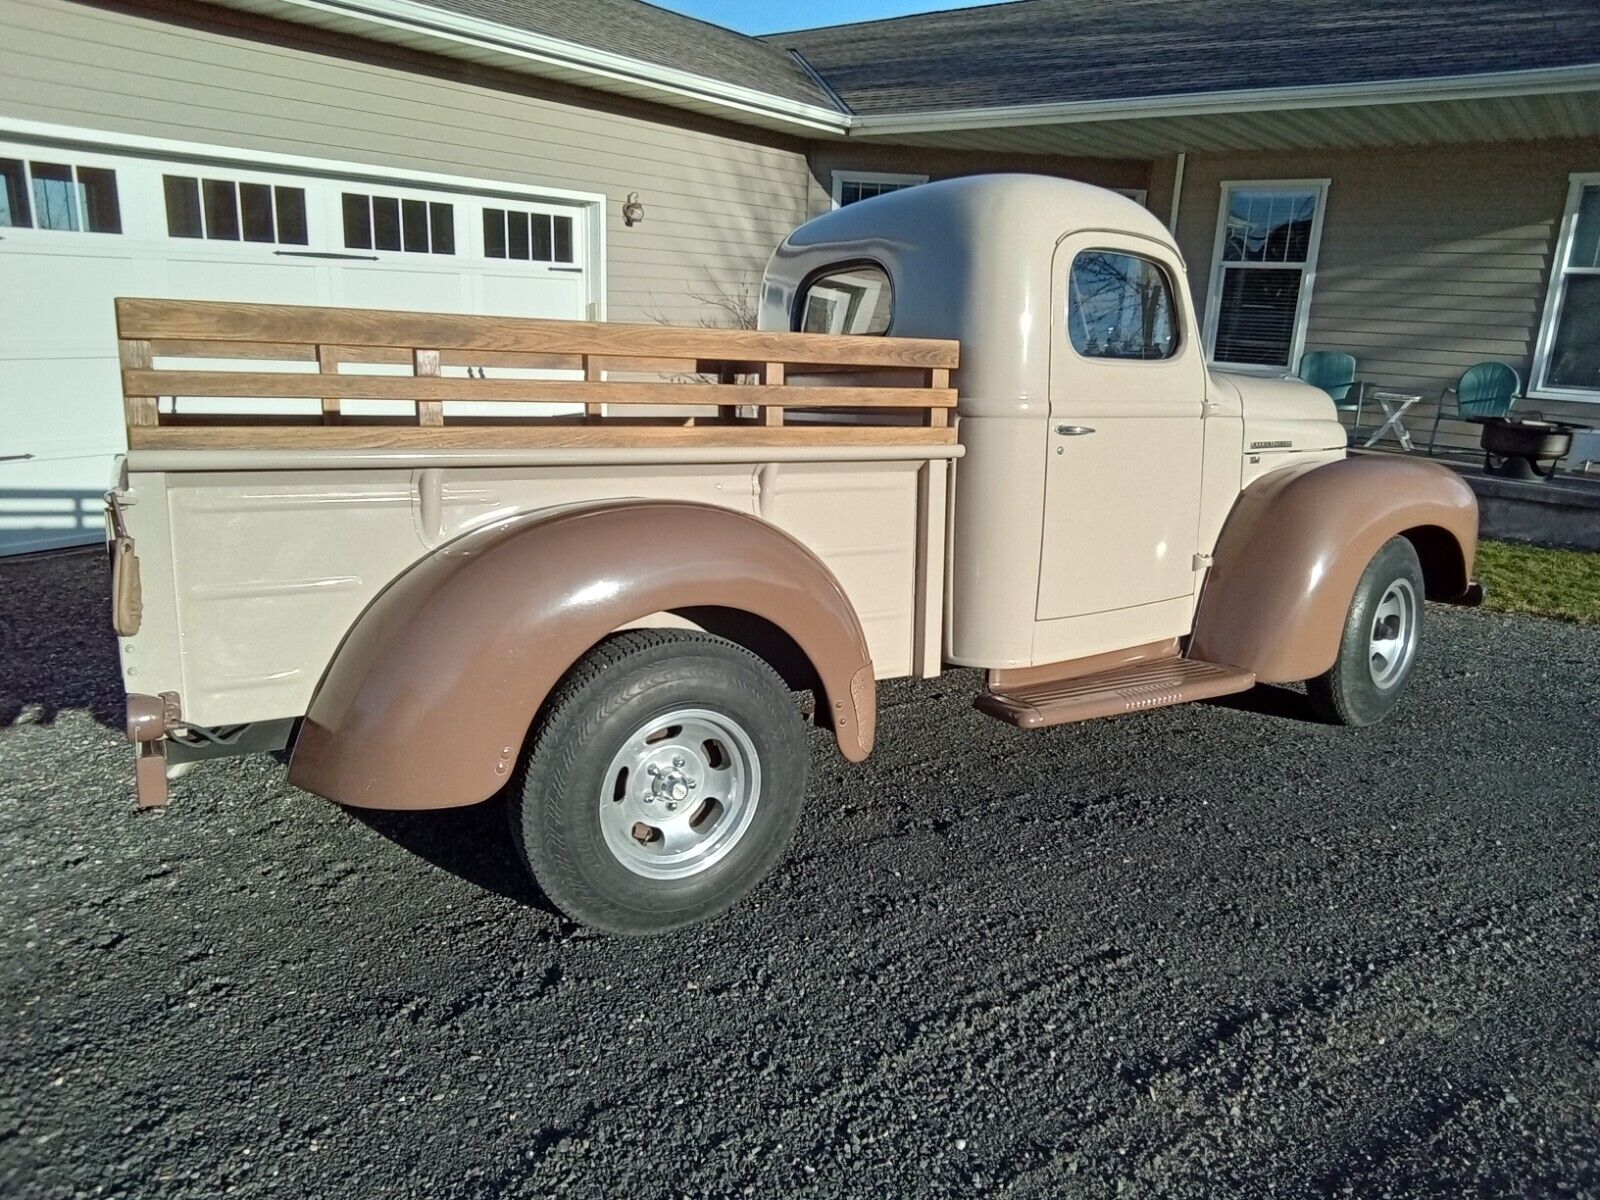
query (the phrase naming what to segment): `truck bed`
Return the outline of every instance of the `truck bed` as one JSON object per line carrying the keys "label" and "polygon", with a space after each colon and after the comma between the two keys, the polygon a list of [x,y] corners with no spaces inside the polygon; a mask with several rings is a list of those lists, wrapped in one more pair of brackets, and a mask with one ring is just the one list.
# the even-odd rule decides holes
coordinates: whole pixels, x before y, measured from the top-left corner
{"label": "truck bed", "polygon": [[117,500],[140,565],[143,616],[119,643],[128,691],[179,693],[185,722],[211,728],[302,716],[335,649],[374,596],[409,567],[473,527],[541,510],[627,497],[691,500],[757,514],[806,544],[834,572],[858,613],[880,678],[939,671],[949,461],[960,454],[950,421],[955,343],[274,306],[126,300],[118,302],[130,451]]}

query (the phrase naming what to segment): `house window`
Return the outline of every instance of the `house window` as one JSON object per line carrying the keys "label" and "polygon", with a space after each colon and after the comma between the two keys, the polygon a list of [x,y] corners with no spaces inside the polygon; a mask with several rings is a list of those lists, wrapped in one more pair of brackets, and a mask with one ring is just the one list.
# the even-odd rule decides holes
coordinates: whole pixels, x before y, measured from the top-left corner
{"label": "house window", "polygon": [[573,263],[573,222],[571,217],[545,213],[487,208],[483,209],[485,257],[540,262]]}
{"label": "house window", "polygon": [[1069,340],[1079,354],[1088,358],[1154,360],[1170,358],[1177,350],[1176,317],[1171,288],[1164,271],[1157,264],[1138,256],[1105,250],[1079,252],[1073,261],[1069,279],[1067,320]]}
{"label": "house window", "polygon": [[305,190],[301,188],[164,174],[163,183],[168,232],[170,237],[299,245],[308,244]]}
{"label": "house window", "polygon": [[393,251],[454,255],[455,249],[454,207],[449,203],[344,192],[342,202],[345,247],[352,249]]}
{"label": "house window", "polygon": [[122,233],[122,229],[115,171],[108,169],[61,163],[0,159],[0,226],[48,230]]}
{"label": "house window", "polygon": [[1533,375],[1536,391],[1576,399],[1600,400],[1600,175],[1573,176],[1544,310]]}
{"label": "house window", "polygon": [[1220,365],[1281,372],[1292,370],[1303,346],[1328,181],[1224,182],[1208,295],[1207,337],[1211,360]]}
{"label": "house window", "polygon": [[833,201],[836,208],[927,182],[928,177],[924,175],[891,174],[862,172],[833,172]]}
{"label": "house window", "polygon": [[796,309],[794,327],[799,332],[837,334],[879,335],[887,333],[892,319],[893,297],[889,278],[882,268],[873,263],[860,263],[825,271],[813,277],[804,287]]}

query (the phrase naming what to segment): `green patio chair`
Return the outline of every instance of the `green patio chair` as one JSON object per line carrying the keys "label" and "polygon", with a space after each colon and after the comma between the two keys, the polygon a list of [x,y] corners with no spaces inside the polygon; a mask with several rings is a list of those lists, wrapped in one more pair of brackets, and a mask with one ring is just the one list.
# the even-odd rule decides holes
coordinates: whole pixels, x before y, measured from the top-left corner
{"label": "green patio chair", "polygon": [[1350,436],[1352,442],[1359,433],[1367,384],[1356,379],[1357,361],[1351,354],[1340,351],[1314,351],[1302,354],[1298,374],[1300,379],[1327,392],[1339,411],[1355,411],[1356,417]]}
{"label": "green patio chair", "polygon": [[1522,389],[1521,377],[1514,368],[1502,362],[1486,361],[1471,366],[1462,374],[1456,385],[1443,389],[1437,405],[1428,450],[1430,456],[1434,455],[1438,428],[1445,409],[1446,396],[1455,396],[1453,419],[1480,425],[1491,418],[1508,416]]}

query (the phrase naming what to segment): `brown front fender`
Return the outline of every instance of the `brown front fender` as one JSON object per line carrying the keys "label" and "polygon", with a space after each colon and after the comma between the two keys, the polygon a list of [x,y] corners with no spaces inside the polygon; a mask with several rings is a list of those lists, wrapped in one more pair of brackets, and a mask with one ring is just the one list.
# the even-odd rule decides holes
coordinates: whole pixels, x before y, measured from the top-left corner
{"label": "brown front fender", "polygon": [[1391,537],[1406,535],[1422,557],[1428,597],[1455,601],[1468,592],[1477,540],[1478,516],[1475,496],[1457,474],[1435,463],[1387,457],[1360,456],[1312,467],[1288,467],[1262,477],[1244,490],[1224,525],[1198,607],[1190,657],[1252,670],[1263,683],[1310,679],[1329,669],[1336,659],[1340,637],[1360,576],[1377,550]]}
{"label": "brown front fender", "polygon": [[304,720],[290,766],[290,782],[345,805],[389,809],[447,808],[481,802],[503,787],[538,709],[557,682],[597,642],[620,627],[659,612],[710,606],[753,614],[785,632],[814,668],[842,754],[859,762],[872,748],[876,693],[870,658],[857,616],[834,576],[803,544],[758,518],[730,510],[683,502],[625,501],[581,509],[520,516],[475,530],[435,551],[395,580],[362,615],[334,657]]}

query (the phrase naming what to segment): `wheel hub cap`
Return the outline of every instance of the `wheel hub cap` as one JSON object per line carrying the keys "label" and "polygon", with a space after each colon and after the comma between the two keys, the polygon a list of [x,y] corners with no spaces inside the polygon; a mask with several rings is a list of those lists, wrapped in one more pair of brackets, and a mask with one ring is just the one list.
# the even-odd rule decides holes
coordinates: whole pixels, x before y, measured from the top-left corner
{"label": "wheel hub cap", "polygon": [[1418,597],[1409,580],[1397,579],[1389,585],[1374,608],[1369,639],[1369,668],[1373,682],[1378,688],[1387,690],[1397,685],[1407,672],[1415,652],[1419,627]]}
{"label": "wheel hub cap", "polygon": [[760,797],[760,767],[752,739],[739,723],[725,714],[703,709],[677,709],[650,720],[629,735],[612,759],[598,804],[601,829],[606,845],[625,869],[653,879],[679,879],[705,871],[728,854],[749,829]]}

